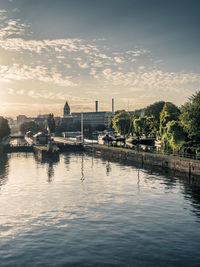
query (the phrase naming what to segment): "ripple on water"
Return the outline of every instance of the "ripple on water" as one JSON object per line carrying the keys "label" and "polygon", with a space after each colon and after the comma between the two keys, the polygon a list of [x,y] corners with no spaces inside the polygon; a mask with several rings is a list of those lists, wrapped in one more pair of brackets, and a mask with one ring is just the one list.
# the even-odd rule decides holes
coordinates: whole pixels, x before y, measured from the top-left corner
{"label": "ripple on water", "polygon": [[189,185],[177,178],[146,170],[139,170],[135,167],[112,162],[76,153],[77,154],[61,154],[59,161],[39,163],[30,153],[28,157],[24,154],[12,154],[6,159],[0,159],[0,177],[4,182],[0,182],[0,266],[122,266],[198,266],[200,261],[199,249],[200,237],[199,227],[200,217],[200,189]]}

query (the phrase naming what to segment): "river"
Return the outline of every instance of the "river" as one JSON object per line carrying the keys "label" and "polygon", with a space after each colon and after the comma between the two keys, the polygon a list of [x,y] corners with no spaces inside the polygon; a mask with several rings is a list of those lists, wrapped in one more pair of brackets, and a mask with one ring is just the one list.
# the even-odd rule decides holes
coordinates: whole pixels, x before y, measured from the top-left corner
{"label": "river", "polygon": [[35,158],[33,154],[14,153],[0,157],[0,266],[140,266],[199,266],[200,258],[199,248],[200,244],[200,188],[189,184],[187,180],[153,171],[139,169],[133,165],[129,165],[118,162],[112,162],[80,153],[63,153],[56,159],[40,161]]}

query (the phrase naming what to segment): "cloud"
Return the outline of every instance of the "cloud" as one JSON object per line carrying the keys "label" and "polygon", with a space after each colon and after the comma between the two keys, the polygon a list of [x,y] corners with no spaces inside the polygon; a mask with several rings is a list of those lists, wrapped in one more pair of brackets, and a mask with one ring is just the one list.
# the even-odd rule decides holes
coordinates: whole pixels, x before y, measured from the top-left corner
{"label": "cloud", "polygon": [[171,72],[165,72],[161,70],[145,71],[142,72],[143,68],[142,69],[141,67],[139,72],[127,72],[113,71],[112,69],[108,68],[102,71],[101,77],[105,78],[106,80],[115,85],[118,85],[144,88],[155,89],[164,88],[168,89],[169,88],[179,87],[182,85],[193,83],[198,83],[200,79],[200,74],[196,73],[185,73],[179,72],[181,73]]}
{"label": "cloud", "polygon": [[129,55],[132,55],[134,57],[138,57],[145,54],[149,54],[151,52],[149,50],[145,49],[137,49],[133,50],[130,50],[125,52]]}
{"label": "cloud", "polygon": [[78,66],[81,68],[85,69],[89,68],[89,66],[87,62],[84,63],[78,62]]}
{"label": "cloud", "polygon": [[[5,89],[7,85],[7,93],[10,98],[26,101],[26,99],[31,99],[31,103],[43,101],[43,103],[50,101],[54,104],[59,103],[65,99],[70,99],[78,109],[82,105],[89,107],[91,98],[98,96],[105,99],[110,96],[117,95],[124,104],[130,96],[135,103],[145,103],[149,104],[151,99],[158,97],[158,92],[164,92],[166,96],[170,90],[172,96],[177,100],[180,95],[185,97],[188,93],[187,89],[199,85],[200,73],[172,72],[163,70],[164,62],[159,59],[155,59],[151,52],[147,49],[135,47],[128,51],[120,47],[119,49],[109,46],[106,40],[95,39],[91,40],[86,40],[78,38],[70,38],[46,39],[36,40],[32,34],[29,25],[24,24],[18,19],[9,18],[9,14],[4,10],[0,10],[0,50],[2,54],[2,65],[0,65],[0,81],[4,83]],[[69,87],[73,87],[73,93],[69,91]],[[66,86],[68,92],[63,92]],[[134,94],[137,94],[137,101],[135,98]],[[21,81],[17,84],[13,81]],[[47,90],[47,86],[52,89]],[[16,87],[16,90],[10,87]]]}
{"label": "cloud", "polygon": [[20,66],[19,64],[14,64],[10,67],[3,65],[0,66],[0,81],[3,82],[19,81],[28,80],[36,80],[48,83],[53,83],[60,86],[64,86],[67,87],[71,86],[75,86],[77,85],[73,82],[67,77],[62,77],[62,75],[54,70],[50,71],[45,67],[44,66],[40,66],[32,67],[25,65]]}

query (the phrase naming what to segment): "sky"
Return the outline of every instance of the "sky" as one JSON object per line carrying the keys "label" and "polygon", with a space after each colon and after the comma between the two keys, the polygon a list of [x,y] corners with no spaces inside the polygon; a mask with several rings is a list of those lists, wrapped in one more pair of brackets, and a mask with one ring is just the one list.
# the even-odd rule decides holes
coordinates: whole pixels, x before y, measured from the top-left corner
{"label": "sky", "polygon": [[15,117],[20,114],[31,116],[50,113],[62,116],[64,103],[68,101],[72,112],[95,111],[95,100],[99,100],[99,111],[111,111],[111,99],[115,98],[115,109],[135,110],[161,100],[170,101],[179,106],[185,103],[192,94],[199,90],[200,86],[200,18],[199,14],[200,6],[200,1],[196,0],[100,0],[0,0],[0,115],[8,117]]}

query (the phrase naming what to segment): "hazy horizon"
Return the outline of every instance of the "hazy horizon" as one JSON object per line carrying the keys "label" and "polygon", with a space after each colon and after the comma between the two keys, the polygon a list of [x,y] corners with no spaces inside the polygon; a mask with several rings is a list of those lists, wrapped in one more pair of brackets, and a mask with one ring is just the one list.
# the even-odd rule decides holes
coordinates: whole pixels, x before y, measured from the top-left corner
{"label": "hazy horizon", "polygon": [[0,115],[15,117],[19,114],[30,116],[52,112],[57,116],[62,116],[64,103],[69,102],[72,112],[84,111],[94,111],[94,101],[99,100],[99,111],[111,110],[111,99],[115,98],[115,109],[133,110],[142,108],[156,101],[170,101],[179,106],[185,103],[190,96],[197,91],[200,84],[199,17],[198,11],[200,4],[197,0],[188,1],[182,0],[170,1],[146,0],[112,0],[108,1],[82,0],[42,0],[2,0],[0,4],[0,106]]}

